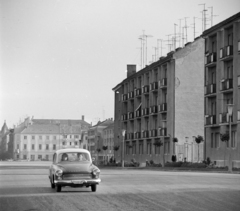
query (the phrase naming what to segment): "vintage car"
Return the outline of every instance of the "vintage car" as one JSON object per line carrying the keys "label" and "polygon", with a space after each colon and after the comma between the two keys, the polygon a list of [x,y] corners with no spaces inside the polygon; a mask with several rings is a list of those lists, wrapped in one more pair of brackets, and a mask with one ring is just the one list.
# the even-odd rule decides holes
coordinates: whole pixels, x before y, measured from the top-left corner
{"label": "vintage car", "polygon": [[55,152],[53,156],[53,162],[49,169],[49,177],[51,185],[51,188],[56,188],[56,192],[61,192],[62,187],[66,186],[75,187],[91,187],[92,192],[96,192],[97,186],[101,181],[100,177],[100,172],[99,168],[92,163],[92,159],[90,154],[88,150],[82,149],[60,149]]}

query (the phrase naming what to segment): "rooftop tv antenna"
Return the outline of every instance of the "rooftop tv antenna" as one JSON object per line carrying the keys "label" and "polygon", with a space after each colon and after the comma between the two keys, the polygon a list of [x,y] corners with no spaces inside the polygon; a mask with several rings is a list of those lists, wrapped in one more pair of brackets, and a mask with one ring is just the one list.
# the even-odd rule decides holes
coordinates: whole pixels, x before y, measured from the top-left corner
{"label": "rooftop tv antenna", "polygon": [[160,46],[161,52],[161,56],[159,57],[162,57],[162,51],[163,47],[162,46],[162,41],[164,40],[160,39],[157,39],[158,51],[158,58],[159,56],[159,40],[161,43],[161,48]]}
{"label": "rooftop tv antenna", "polygon": [[185,26],[186,40],[186,44],[188,42],[187,35],[187,30],[188,26],[187,25],[187,18],[190,18],[188,17],[184,17],[185,21]]}
{"label": "rooftop tv antenna", "polygon": [[141,42],[140,52],[141,56],[141,63],[140,61],[141,65],[141,70],[143,67],[143,50],[144,52],[143,45],[144,39],[141,37],[138,38]]}
{"label": "rooftop tv antenna", "polygon": [[145,34],[144,36],[146,39],[145,38],[146,42],[146,65],[147,63],[147,38],[150,37],[154,37],[151,35],[147,35]]}
{"label": "rooftop tv antenna", "polygon": [[213,25],[213,17],[219,16],[217,15],[213,15],[213,6],[211,7],[207,7],[210,8],[211,8],[211,28]]}
{"label": "rooftop tv antenna", "polygon": [[177,49],[176,48],[176,28],[177,24],[174,23],[174,33],[173,46],[174,49],[173,50]]}
{"label": "rooftop tv antenna", "polygon": [[205,2],[204,4],[200,4],[198,5],[203,5],[204,9],[200,12],[202,12],[202,21],[203,19],[202,26],[204,32],[206,29],[206,12],[207,10],[205,8]]}

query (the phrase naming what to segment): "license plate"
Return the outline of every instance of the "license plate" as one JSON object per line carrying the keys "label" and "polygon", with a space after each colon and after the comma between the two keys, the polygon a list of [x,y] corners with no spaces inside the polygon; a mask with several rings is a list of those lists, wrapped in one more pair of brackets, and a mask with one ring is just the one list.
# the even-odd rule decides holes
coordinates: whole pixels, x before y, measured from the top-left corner
{"label": "license plate", "polygon": [[73,180],[72,182],[75,184],[83,184],[85,182],[81,180]]}

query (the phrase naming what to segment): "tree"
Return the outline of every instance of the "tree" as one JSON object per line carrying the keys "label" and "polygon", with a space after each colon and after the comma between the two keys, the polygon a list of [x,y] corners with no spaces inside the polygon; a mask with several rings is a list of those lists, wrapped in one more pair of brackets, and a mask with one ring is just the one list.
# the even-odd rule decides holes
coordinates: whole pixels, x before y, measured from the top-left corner
{"label": "tree", "polygon": [[198,163],[199,161],[199,144],[204,141],[202,136],[198,135],[199,136],[195,137],[195,140],[198,145]]}
{"label": "tree", "polygon": [[[108,146],[103,146],[102,149],[106,152],[106,151],[108,148]],[[106,153],[105,155],[106,158]]]}
{"label": "tree", "polygon": [[[114,148],[113,148],[116,153],[119,149],[120,147],[120,146],[114,146]],[[115,152],[114,155],[115,157]],[[114,159],[115,161],[115,158]]]}
{"label": "tree", "polygon": [[229,133],[227,132],[224,134],[220,134],[220,137],[221,141],[225,142],[226,144],[226,146],[224,154],[224,168],[225,166],[225,156],[226,152],[227,144],[229,140]]}

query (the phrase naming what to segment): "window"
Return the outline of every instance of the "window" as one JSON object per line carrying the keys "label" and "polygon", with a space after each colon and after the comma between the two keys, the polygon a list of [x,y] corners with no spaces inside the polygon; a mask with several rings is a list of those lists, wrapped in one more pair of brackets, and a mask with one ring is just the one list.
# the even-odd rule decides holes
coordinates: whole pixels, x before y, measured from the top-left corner
{"label": "window", "polygon": [[41,160],[42,160],[42,155],[38,155],[38,159]]}
{"label": "window", "polygon": [[75,140],[76,139],[80,137],[78,135],[74,135]]}
{"label": "window", "polygon": [[49,155],[46,155],[46,160],[49,160]]}
{"label": "window", "polygon": [[150,139],[148,142],[147,140],[147,154],[152,154],[152,144]]}
{"label": "window", "polygon": [[42,148],[42,145],[40,143],[39,145],[39,150],[43,149]]}
{"label": "window", "polygon": [[19,149],[19,144],[17,144],[17,149]]}
{"label": "window", "polygon": [[46,140],[49,140],[49,136],[46,136]]}
{"label": "window", "polygon": [[56,144],[53,144],[53,150],[56,150]]}
{"label": "window", "polygon": [[56,140],[57,139],[56,136],[53,136],[53,139]]}
{"label": "window", "polygon": [[42,136],[39,136],[39,139],[42,140]]}
{"label": "window", "polygon": [[72,138],[71,134],[70,136],[70,140]]}
{"label": "window", "polygon": [[35,136],[32,136],[32,140],[35,140]]}
{"label": "window", "polygon": [[27,155],[23,155],[23,159],[27,160],[25,159],[27,159]]}
{"label": "window", "polygon": [[27,136],[24,136],[24,140],[27,140]]}
{"label": "window", "polygon": [[139,141],[139,154],[143,154],[143,141]]}
{"label": "window", "polygon": [[63,141],[62,143],[63,147],[65,145],[65,141]]}
{"label": "window", "polygon": [[24,144],[24,148],[26,151],[27,147],[27,144]]}
{"label": "window", "polygon": [[46,150],[49,150],[49,144],[46,144]]}
{"label": "window", "polygon": [[35,147],[33,143],[32,145],[32,149],[33,151]]}
{"label": "window", "polygon": [[126,155],[129,155],[130,153],[130,143],[128,142],[126,142],[126,147],[125,152],[126,150]]}
{"label": "window", "polygon": [[218,134],[217,132],[215,135],[215,148],[219,148],[220,136],[219,132]]}
{"label": "window", "polygon": [[75,141],[75,145],[78,145],[78,143],[79,142]]}
{"label": "window", "polygon": [[63,135],[63,138],[67,138],[67,135]]}
{"label": "window", "polygon": [[211,133],[211,148],[214,148],[214,133]]}

